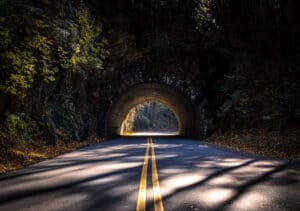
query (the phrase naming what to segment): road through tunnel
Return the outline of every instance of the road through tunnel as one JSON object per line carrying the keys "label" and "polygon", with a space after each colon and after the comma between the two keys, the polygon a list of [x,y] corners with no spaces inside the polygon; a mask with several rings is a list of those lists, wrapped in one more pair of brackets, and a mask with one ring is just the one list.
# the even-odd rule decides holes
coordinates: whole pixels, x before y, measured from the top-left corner
{"label": "road through tunnel", "polygon": [[165,105],[159,102],[155,101],[147,101],[132,108],[124,119],[121,127],[121,131],[120,135],[125,136],[174,136],[179,134],[179,126],[177,117],[171,109]]}
{"label": "road through tunnel", "polygon": [[117,100],[111,107],[108,113],[107,123],[106,128],[107,134],[113,136],[122,134],[122,124],[127,115],[132,108],[138,105],[146,102],[153,101],[161,103],[169,108],[174,114],[178,122],[178,134],[184,136],[193,136],[195,132],[196,128],[196,122],[197,122],[195,110],[193,106],[184,95],[177,90],[169,86],[161,84],[155,83],[143,83],[131,87],[123,94]]}

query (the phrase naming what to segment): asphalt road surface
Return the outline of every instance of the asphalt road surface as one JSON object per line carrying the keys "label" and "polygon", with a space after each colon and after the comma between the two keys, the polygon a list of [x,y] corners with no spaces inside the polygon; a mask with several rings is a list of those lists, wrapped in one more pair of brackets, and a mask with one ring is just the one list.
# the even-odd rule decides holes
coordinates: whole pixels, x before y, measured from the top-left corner
{"label": "asphalt road surface", "polygon": [[300,211],[300,162],[292,162],[238,153],[210,146],[197,141],[173,137],[167,138],[150,138],[134,137],[132,138],[119,138],[95,145],[45,161],[27,168],[0,176],[0,210],[10,211],[25,210],[66,210],[71,211],[82,210],[117,211],[168,210],[172,211],[199,210],[264,210],[277,211],[291,210]]}

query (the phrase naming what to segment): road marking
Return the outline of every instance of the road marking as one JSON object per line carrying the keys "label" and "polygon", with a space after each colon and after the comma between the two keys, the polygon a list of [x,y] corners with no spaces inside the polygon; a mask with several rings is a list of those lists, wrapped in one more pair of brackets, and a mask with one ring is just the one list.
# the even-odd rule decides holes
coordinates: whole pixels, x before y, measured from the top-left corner
{"label": "road marking", "polygon": [[162,199],[159,185],[159,181],[158,176],[156,164],[155,153],[154,146],[151,136],[150,139],[151,150],[152,160],[152,181],[153,185],[154,203],[154,207],[155,211],[164,211]]}
{"label": "road marking", "polygon": [[162,199],[159,185],[159,181],[156,163],[155,153],[153,141],[151,137],[147,137],[147,143],[142,170],[139,187],[139,191],[136,209],[136,211],[146,211],[146,207],[147,179],[147,174],[149,155],[150,149],[151,147],[152,175],[153,194],[154,204],[154,210],[157,211],[164,211]]}
{"label": "road marking", "polygon": [[147,145],[145,154],[144,159],[142,170],[142,172],[140,180],[139,191],[137,204],[136,209],[136,211],[146,211],[146,197],[147,179],[147,174],[148,164],[149,148],[150,144],[149,141],[149,137],[147,140]]}

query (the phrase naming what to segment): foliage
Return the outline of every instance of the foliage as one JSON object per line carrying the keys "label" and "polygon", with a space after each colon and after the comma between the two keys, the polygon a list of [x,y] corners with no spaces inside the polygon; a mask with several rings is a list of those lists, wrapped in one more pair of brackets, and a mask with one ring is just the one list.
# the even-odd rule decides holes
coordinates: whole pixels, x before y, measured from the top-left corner
{"label": "foliage", "polygon": [[[101,26],[96,24],[94,19],[91,15],[90,10],[83,3],[78,6],[74,6],[75,11],[75,15],[62,12],[69,10],[68,6],[71,0],[67,0],[59,2],[55,2],[55,6],[48,5],[47,1],[42,1],[39,3],[32,1],[18,0],[13,4],[9,1],[1,1],[0,22],[0,54],[1,58],[0,65],[0,74],[1,78],[0,83],[0,91],[12,96],[16,96],[22,99],[26,96],[37,80],[42,81],[47,84],[56,80],[56,76],[59,71],[68,72],[80,71],[84,74],[93,71],[98,71],[102,69],[103,61],[109,53],[104,49],[107,44],[107,40],[102,36]],[[53,16],[53,14],[59,14],[59,16]],[[48,11],[50,7],[52,11]]]}
{"label": "foliage", "polygon": [[62,140],[67,142],[71,140],[78,139],[80,138],[73,136],[77,132],[73,130],[73,126],[77,123],[77,114],[78,114],[75,110],[75,106],[73,100],[72,94],[73,92],[73,88],[70,82],[68,81],[67,81],[64,86],[64,92],[59,95],[55,96],[55,100],[58,104],[54,103],[50,103],[49,105],[49,109],[51,113],[55,113],[55,115],[54,119],[57,119],[56,124],[59,131],[59,133],[57,130],[57,134]]}
{"label": "foliage", "polygon": [[[82,142],[74,142],[66,144],[62,141],[58,141],[56,146],[54,147],[46,145],[45,142],[38,141],[36,142],[31,142],[21,143],[17,141],[15,137],[14,138],[9,135],[5,133],[0,131],[0,154],[2,155],[0,158],[0,174],[6,172],[11,171],[22,168],[31,164],[37,163],[50,158],[56,157],[62,154],[73,151],[80,148],[103,141],[103,139],[99,139],[95,137],[90,137],[86,140]],[[8,143],[10,145],[8,148]]]}
{"label": "foliage", "polygon": [[86,67],[94,69],[101,69],[103,66],[103,59],[105,59],[108,53],[104,48],[107,43],[107,39],[103,38],[99,41],[97,40],[99,35],[102,31],[100,27],[95,25],[95,20],[91,16],[91,14],[88,8],[81,8],[78,12],[76,17],[76,21],[79,29],[79,38],[77,42],[73,44],[73,53],[71,57],[71,63],[73,67],[73,70],[79,70]]}
{"label": "foliage", "polygon": [[211,135],[208,139],[204,140],[210,144],[218,145],[222,147],[226,147],[230,149],[242,152],[258,154],[258,155],[271,156],[279,158],[299,159],[300,153],[299,131],[295,128],[291,128],[283,133],[279,133],[278,131],[271,131],[255,129],[249,129],[238,131],[229,131],[225,133],[220,134],[218,131]]}
{"label": "foliage", "polygon": [[289,72],[284,69],[278,70],[276,74],[271,71],[263,71],[268,68],[268,65],[259,67],[253,66],[240,58],[244,65],[241,65],[229,74],[225,76],[225,82],[220,91],[224,97],[225,101],[221,107],[218,116],[221,120],[219,126],[224,128],[225,130],[232,129],[239,129],[252,127],[257,128],[262,127],[282,130],[290,120],[299,118],[299,95],[300,91],[297,85],[297,78],[293,77],[293,72]]}
{"label": "foliage", "polygon": [[124,121],[126,132],[139,131],[148,131],[146,130],[155,131],[178,131],[178,123],[176,118],[173,112],[169,108],[162,104],[157,102],[145,102],[145,103],[138,105],[131,110]]}
{"label": "foliage", "polygon": [[6,52],[1,55],[3,60],[7,63],[2,65],[2,71],[6,72],[6,73],[10,72],[10,73],[3,82],[0,86],[0,90],[10,94],[19,96],[24,97],[27,89],[29,89],[34,80],[34,76],[36,73],[35,68],[35,64],[36,60],[30,52],[24,51],[19,50],[21,49],[16,49],[15,52],[11,51]]}
{"label": "foliage", "polygon": [[[47,70],[46,57],[49,54],[51,43],[46,37],[41,35],[38,31],[38,29],[45,29],[41,25],[41,21],[32,21],[33,19],[34,13],[28,9],[19,1],[13,5],[10,4],[6,5],[7,10],[13,13],[2,14],[0,24],[1,28],[0,33],[5,35],[0,41],[2,47],[0,50],[0,54],[2,58],[1,63],[1,72],[0,91],[15,96],[22,98],[24,98],[28,89],[30,89],[35,79],[37,73],[43,74],[44,71],[52,72]],[[16,12],[20,12],[17,16]]]}
{"label": "foliage", "polygon": [[[54,133],[55,129],[50,121],[52,108],[58,117],[60,115],[63,135],[62,139],[67,140],[79,139],[71,122],[75,124],[81,117],[75,109],[74,102],[74,94],[77,89],[73,79],[79,77],[85,81],[88,77],[101,76],[104,62],[109,52],[105,49],[109,42],[103,35],[101,22],[94,19],[91,11],[83,1],[75,0],[56,0],[52,1],[44,0],[40,1],[28,0],[2,0],[0,6],[0,95],[5,97],[5,111],[0,116],[4,121],[0,124],[1,130],[5,131],[5,137],[13,137],[24,141],[40,138],[42,132],[46,136],[50,134],[57,137]],[[53,109],[49,98],[56,100],[58,99],[59,105],[55,104]],[[10,138],[5,138],[4,145],[8,147]]]}
{"label": "foliage", "polygon": [[27,124],[19,115],[13,114],[8,114],[4,123],[4,127],[10,135],[16,136],[16,137],[20,135],[24,134],[24,133],[27,129],[28,125]]}
{"label": "foliage", "polygon": [[3,151],[4,154],[8,154],[10,149],[16,145],[16,137],[2,131],[4,129],[0,130],[0,151],[1,155]]}
{"label": "foliage", "polygon": [[216,26],[216,21],[214,17],[213,18],[212,9],[213,5],[212,0],[198,0],[197,7],[196,5],[195,12],[195,19],[197,24],[196,29],[200,31],[207,31],[211,29]]}

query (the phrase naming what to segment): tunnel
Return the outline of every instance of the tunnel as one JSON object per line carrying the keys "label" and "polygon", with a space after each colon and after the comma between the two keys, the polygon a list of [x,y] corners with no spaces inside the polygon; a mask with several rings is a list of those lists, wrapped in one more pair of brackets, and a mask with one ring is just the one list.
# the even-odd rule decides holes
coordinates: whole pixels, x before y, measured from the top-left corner
{"label": "tunnel", "polygon": [[139,104],[150,101],[153,101],[161,103],[167,106],[174,114],[178,122],[178,135],[183,136],[192,136],[195,130],[195,126],[196,118],[195,111],[192,105],[180,91],[174,88],[167,85],[156,83],[141,83],[133,86],[127,89],[113,104],[109,110],[107,119],[106,124],[106,131],[107,135],[112,136],[119,136],[121,132],[122,123],[131,109]]}

